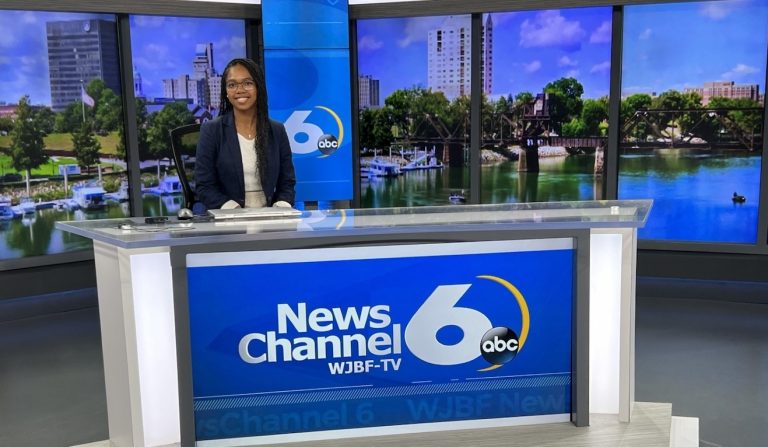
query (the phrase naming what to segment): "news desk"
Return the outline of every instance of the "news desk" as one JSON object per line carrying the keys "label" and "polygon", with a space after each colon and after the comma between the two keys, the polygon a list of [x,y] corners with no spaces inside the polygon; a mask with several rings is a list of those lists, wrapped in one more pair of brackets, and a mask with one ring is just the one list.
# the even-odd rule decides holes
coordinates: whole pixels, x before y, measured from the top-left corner
{"label": "news desk", "polygon": [[113,446],[239,446],[429,431],[572,421],[576,426],[588,426],[590,413],[612,414],[628,423],[634,398],[634,338],[636,237],[650,210],[651,200],[639,200],[310,211],[295,219],[260,221],[201,221],[146,225],[142,218],[56,223],[59,229],[93,239],[104,361],[110,441]]}

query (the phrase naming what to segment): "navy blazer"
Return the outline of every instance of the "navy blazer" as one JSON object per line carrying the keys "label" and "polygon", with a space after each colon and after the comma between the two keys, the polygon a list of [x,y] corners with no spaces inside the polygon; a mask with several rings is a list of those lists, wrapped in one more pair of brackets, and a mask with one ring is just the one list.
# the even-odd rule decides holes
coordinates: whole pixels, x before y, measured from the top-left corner
{"label": "navy blazer", "polygon": [[[229,112],[201,125],[196,153],[195,176],[195,195],[209,209],[217,209],[230,200],[236,201],[241,207],[245,206],[244,176],[241,153],[233,113]],[[261,183],[268,206],[278,201],[284,201],[293,205],[295,196],[294,186],[296,182],[291,150],[284,125],[271,119],[267,142],[265,149],[267,160],[257,160],[260,164],[265,162],[265,171]]]}

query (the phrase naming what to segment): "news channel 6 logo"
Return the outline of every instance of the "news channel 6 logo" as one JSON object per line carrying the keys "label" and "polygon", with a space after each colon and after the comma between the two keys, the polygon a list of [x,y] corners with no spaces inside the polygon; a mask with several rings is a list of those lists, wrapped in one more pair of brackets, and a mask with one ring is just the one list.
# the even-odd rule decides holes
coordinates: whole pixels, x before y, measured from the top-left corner
{"label": "news channel 6 logo", "polygon": [[328,157],[338,150],[344,142],[344,126],[338,114],[330,108],[325,106],[316,106],[311,110],[294,110],[284,124],[291,143],[292,153],[300,155],[308,155],[320,152],[318,158]]}
{"label": "news channel 6 logo", "polygon": [[[491,365],[478,371],[485,372],[497,369],[515,358],[522,349],[528,336],[530,328],[530,315],[527,303],[521,292],[510,282],[500,277],[480,274],[477,278],[494,282],[503,287],[503,292],[510,294],[520,309],[522,322],[519,336],[513,329],[503,326],[494,326],[486,315],[475,309],[456,305],[473,284],[442,285],[437,287],[413,315],[406,328],[404,336],[407,346],[414,355],[425,362],[443,366],[463,364],[474,360],[481,356]],[[457,326],[463,333],[461,340],[454,344],[443,344],[438,339],[438,331],[449,326]]]}

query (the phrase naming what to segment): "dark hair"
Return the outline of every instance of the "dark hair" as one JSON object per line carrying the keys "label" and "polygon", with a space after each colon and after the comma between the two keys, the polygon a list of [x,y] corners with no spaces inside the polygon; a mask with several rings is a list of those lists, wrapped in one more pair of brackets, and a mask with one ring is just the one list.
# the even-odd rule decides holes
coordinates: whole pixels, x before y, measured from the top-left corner
{"label": "dark hair", "polygon": [[266,169],[267,159],[265,150],[269,133],[271,128],[270,124],[267,104],[268,104],[267,94],[264,71],[256,62],[251,59],[245,58],[237,58],[230,61],[225,68],[222,77],[220,97],[220,115],[227,113],[233,113],[233,107],[228,98],[226,86],[230,69],[235,65],[239,65],[243,67],[248,71],[256,86],[255,89],[257,97],[256,103],[256,107],[257,121],[256,119],[257,133],[256,150],[260,175],[263,180]]}

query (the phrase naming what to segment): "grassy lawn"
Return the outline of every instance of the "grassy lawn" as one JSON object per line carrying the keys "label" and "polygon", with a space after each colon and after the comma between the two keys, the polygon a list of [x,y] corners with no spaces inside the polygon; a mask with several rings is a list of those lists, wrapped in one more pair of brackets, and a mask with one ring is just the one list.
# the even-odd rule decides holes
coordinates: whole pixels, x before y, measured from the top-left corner
{"label": "grassy lawn", "polygon": [[[32,176],[42,177],[55,176],[59,176],[59,171],[58,166],[65,164],[77,164],[77,160],[73,157],[57,157],[55,160],[51,159],[46,163],[37,168],[32,170]],[[0,175],[4,174],[17,172],[13,169],[11,157],[4,154],[0,154]],[[122,170],[122,168],[118,166],[106,163],[102,164],[102,169],[111,166],[114,171]],[[19,172],[23,176],[25,172]],[[94,168],[92,172],[96,172]]]}
{"label": "grassy lawn", "polygon": [[[73,150],[72,135],[68,133],[54,133],[44,137],[45,147],[48,149]],[[104,155],[117,155],[117,144],[119,140],[118,132],[111,132],[105,136],[95,136],[101,145],[101,149],[100,153]],[[0,148],[9,148],[11,144],[11,136],[0,136]]]}

